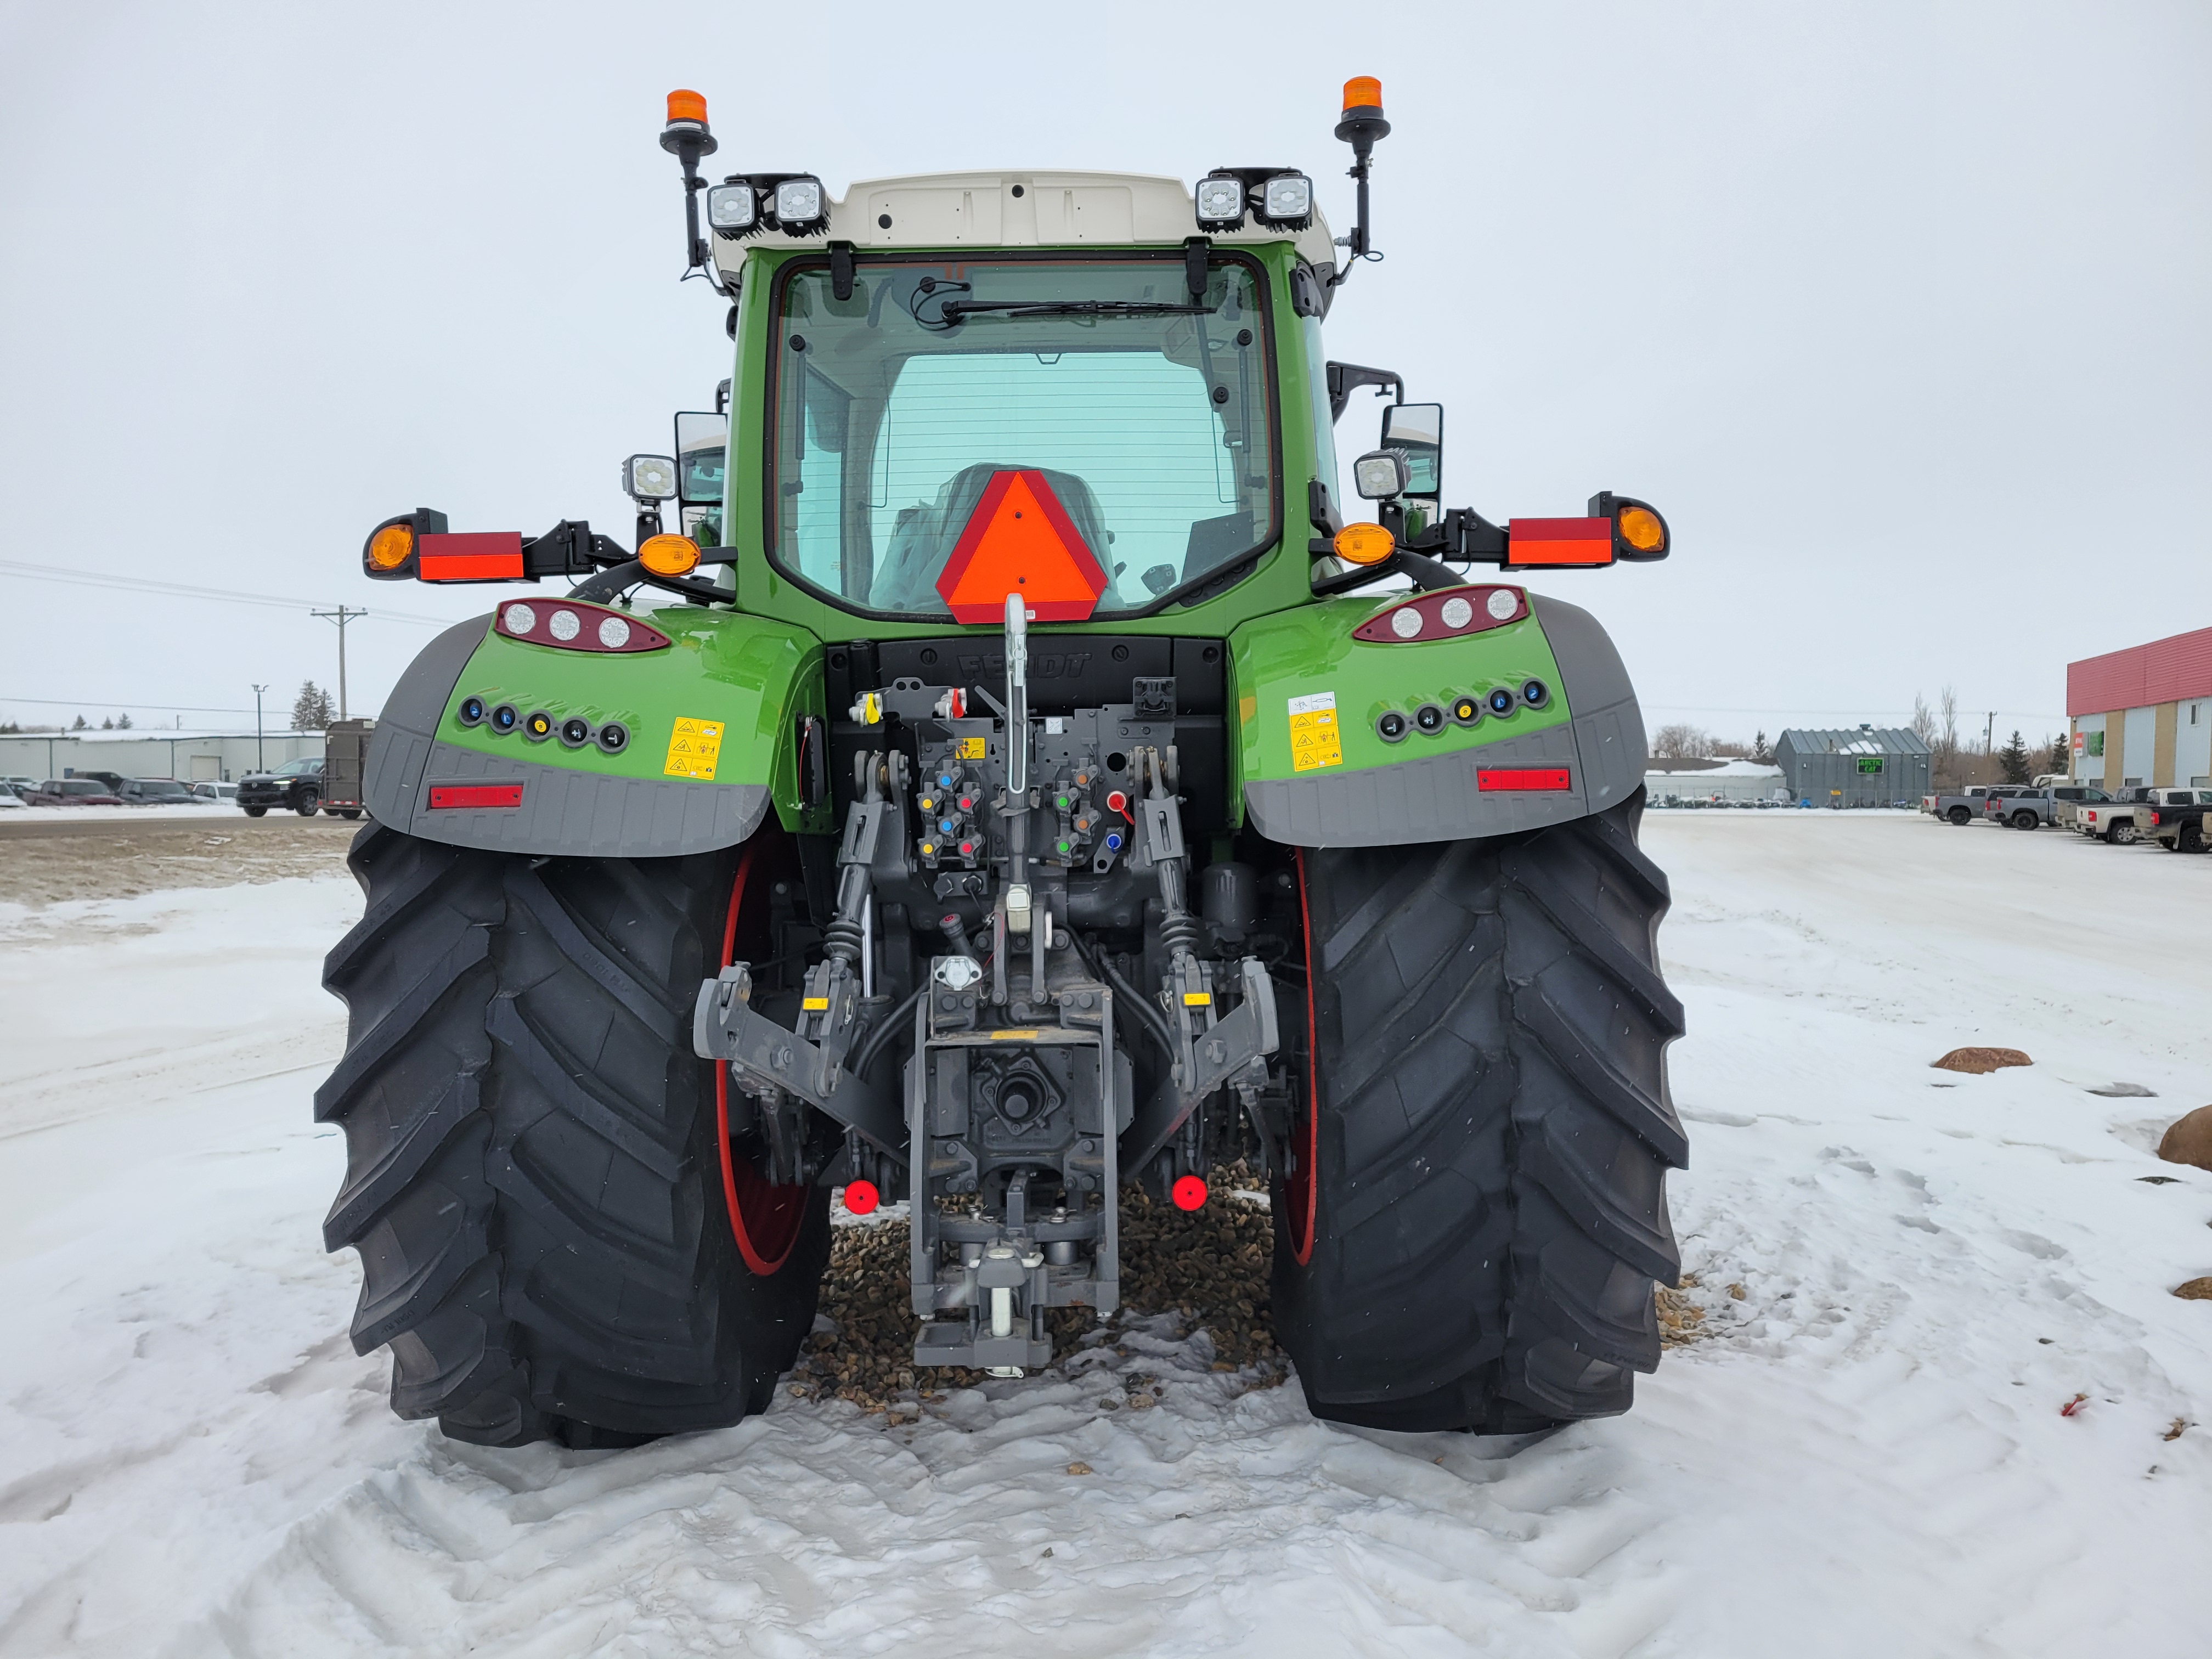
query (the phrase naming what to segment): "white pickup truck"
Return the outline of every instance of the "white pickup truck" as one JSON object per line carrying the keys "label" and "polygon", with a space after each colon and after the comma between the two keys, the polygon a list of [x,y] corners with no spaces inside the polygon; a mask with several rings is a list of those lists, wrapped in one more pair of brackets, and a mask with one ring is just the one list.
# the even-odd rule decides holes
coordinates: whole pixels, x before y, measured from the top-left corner
{"label": "white pickup truck", "polygon": [[2108,802],[2083,805],[2075,814],[2075,827],[2079,833],[2116,845],[2131,844],[2148,832],[2151,811],[2160,805],[2186,805],[2194,804],[2195,792],[2189,790],[2138,787],[2123,789]]}

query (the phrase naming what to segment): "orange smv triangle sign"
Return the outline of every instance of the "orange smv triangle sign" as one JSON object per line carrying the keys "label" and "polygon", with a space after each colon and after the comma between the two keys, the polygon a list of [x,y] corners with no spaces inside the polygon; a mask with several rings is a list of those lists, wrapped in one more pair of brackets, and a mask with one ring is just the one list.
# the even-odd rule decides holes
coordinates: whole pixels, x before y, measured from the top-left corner
{"label": "orange smv triangle sign", "polygon": [[1108,584],[1102,567],[1041,471],[1023,470],[994,472],[936,584],[958,623],[997,623],[1004,618],[1006,595],[1020,593],[1034,619],[1044,623],[1087,620]]}

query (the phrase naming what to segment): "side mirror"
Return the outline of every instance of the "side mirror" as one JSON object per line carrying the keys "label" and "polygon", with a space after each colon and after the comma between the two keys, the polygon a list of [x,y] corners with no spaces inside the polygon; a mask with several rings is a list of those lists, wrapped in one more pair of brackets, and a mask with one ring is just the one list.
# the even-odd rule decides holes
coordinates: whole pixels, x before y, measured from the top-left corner
{"label": "side mirror", "polygon": [[685,505],[720,505],[725,496],[729,422],[723,413],[680,412],[674,417],[678,479],[678,499]]}
{"label": "side mirror", "polygon": [[1382,426],[1382,447],[1402,457],[1407,478],[1402,493],[1417,497],[1437,499],[1441,496],[1441,441],[1443,410],[1440,404],[1395,404],[1384,408]]}

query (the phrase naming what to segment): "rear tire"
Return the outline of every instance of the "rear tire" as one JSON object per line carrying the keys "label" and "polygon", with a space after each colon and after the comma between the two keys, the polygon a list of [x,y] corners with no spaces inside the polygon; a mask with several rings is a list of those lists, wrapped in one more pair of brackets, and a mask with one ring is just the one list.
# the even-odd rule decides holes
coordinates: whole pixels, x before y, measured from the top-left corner
{"label": "rear tire", "polygon": [[1963,806],[1955,806],[1948,812],[1948,821],[1955,826],[1964,827],[1971,822],[1972,815],[1969,810]]}
{"label": "rear tire", "polygon": [[1293,1118],[1292,1149],[1313,1178],[1278,1181],[1273,1301],[1277,1328],[1316,1417],[1382,1429],[1522,1432],[1628,1409],[1634,1371],[1655,1369],[1660,1351],[1653,1285],[1675,1282],[1680,1264],[1664,1196],[1665,1170],[1686,1164],[1687,1146],[1668,1095],[1663,1052],[1684,1024],[1657,968],[1655,931],[1669,900],[1665,878],[1636,846],[1642,793],[1609,812],[1521,836],[1455,843],[1302,852],[1310,994],[1285,1008],[1282,1026],[1316,1083]]}
{"label": "rear tire", "polygon": [[317,1095],[317,1118],[344,1127],[349,1169],[324,1229],[327,1249],[357,1248],[365,1280],[351,1331],[356,1351],[392,1348],[392,1408],[403,1418],[435,1417],[451,1437],[495,1446],[550,1439],[574,1447],[627,1445],[669,1433],[725,1425],[764,1408],[811,1326],[828,1243],[827,1189],[806,1190],[794,1237],[775,1273],[754,1273],[741,1259],[726,1202],[713,1067],[690,1052],[690,1012],[699,981],[714,972],[738,852],[653,860],[534,860],[427,842],[373,822],[356,835],[349,861],[368,897],[366,915],[328,957],[324,981],[349,1007],[347,1054]]}
{"label": "rear tire", "polygon": [[269,809],[264,806],[246,806],[242,809],[246,815],[253,818],[259,818],[264,816]]}
{"label": "rear tire", "polygon": [[2039,821],[2033,811],[2022,810],[2014,813],[2011,820],[2012,828],[2021,830],[2032,830],[2037,829]]}

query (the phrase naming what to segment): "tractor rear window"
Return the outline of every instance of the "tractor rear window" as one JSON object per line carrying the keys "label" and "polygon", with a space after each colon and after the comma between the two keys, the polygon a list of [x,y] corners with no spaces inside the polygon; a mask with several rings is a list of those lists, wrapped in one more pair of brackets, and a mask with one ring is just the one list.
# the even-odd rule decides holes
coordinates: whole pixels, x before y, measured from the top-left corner
{"label": "tractor rear window", "polygon": [[836,300],[826,268],[787,270],[781,290],[774,385],[777,434],[768,479],[772,543],[782,568],[848,606],[927,617],[949,614],[937,581],[994,472],[1040,471],[1107,577],[1099,614],[1143,611],[1267,545],[1275,538],[1276,474],[1263,279],[1257,266],[1225,258],[1210,265],[1204,297],[1193,301],[1181,258],[862,263],[849,301]]}

